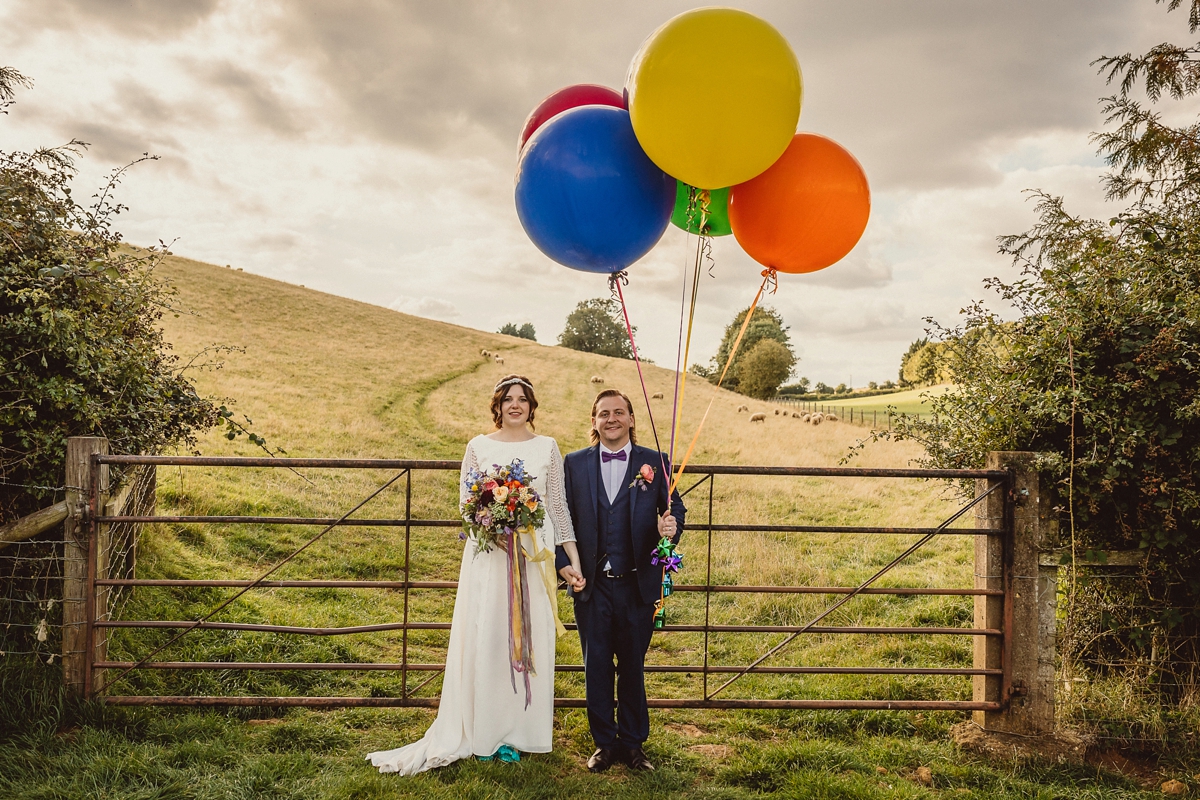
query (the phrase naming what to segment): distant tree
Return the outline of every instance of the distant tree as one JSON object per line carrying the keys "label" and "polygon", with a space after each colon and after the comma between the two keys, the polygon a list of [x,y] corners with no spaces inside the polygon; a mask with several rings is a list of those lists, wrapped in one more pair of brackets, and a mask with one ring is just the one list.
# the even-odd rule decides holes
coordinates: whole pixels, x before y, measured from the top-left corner
{"label": "distant tree", "polygon": [[[766,338],[773,339],[785,347],[792,356],[792,366],[798,361],[792,351],[787,327],[779,313],[772,308],[759,306],[755,310],[722,386],[739,392],[739,371],[738,364],[742,358],[746,357],[758,342]],[[741,310],[726,328],[722,341],[713,360],[713,371],[710,380],[716,382],[724,370],[734,343],[750,308]]]}
{"label": "distant tree", "polygon": [[815,387],[814,391],[819,395],[826,394],[833,394],[833,389],[829,386],[823,382],[818,382]]}
{"label": "distant tree", "polygon": [[567,318],[564,330],[559,337],[559,344],[567,348],[619,358],[632,359],[633,355],[628,335],[623,322],[618,320],[621,306],[612,298],[598,298],[580,302]]}
{"label": "distant tree", "polygon": [[512,336],[527,339],[532,341],[536,341],[536,335],[534,326],[530,323],[525,323],[519,327],[510,322],[503,325],[498,331],[499,334]]}
{"label": "distant tree", "polygon": [[834,394],[844,394],[850,391],[845,383],[840,383],[834,390]]}
{"label": "distant tree", "polygon": [[702,365],[697,363],[691,366],[689,371],[696,376],[707,379],[711,377],[712,372],[711,368]]}
{"label": "distant tree", "polygon": [[887,389],[891,389],[896,388],[896,384],[892,380],[888,380],[883,383],[881,388]]}
{"label": "distant tree", "polygon": [[792,371],[795,359],[790,350],[784,345],[772,338],[761,338],[743,358],[735,359],[739,382],[738,391],[749,396],[764,400],[771,398],[776,394],[779,387]]}
{"label": "distant tree", "polygon": [[806,377],[802,377],[797,381],[797,386],[802,393],[807,393],[811,385],[810,380]]}
{"label": "distant tree", "polygon": [[898,377],[900,386],[905,387],[912,385],[913,381],[909,380],[906,376],[906,371],[911,374],[910,361],[930,343],[928,337],[923,337],[912,342],[906,351],[901,357]]}
{"label": "distant tree", "polygon": [[874,381],[870,381],[868,384],[868,390],[877,390],[879,387],[878,383]]}

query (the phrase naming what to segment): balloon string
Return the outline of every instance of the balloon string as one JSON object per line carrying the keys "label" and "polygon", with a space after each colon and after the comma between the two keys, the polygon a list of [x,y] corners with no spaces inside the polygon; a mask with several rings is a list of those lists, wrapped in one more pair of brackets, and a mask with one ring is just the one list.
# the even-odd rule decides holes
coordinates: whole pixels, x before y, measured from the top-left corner
{"label": "balloon string", "polygon": [[[673,420],[673,439],[678,428],[682,423],[682,414],[686,390],[687,372],[687,364],[690,358],[690,343],[692,336],[702,262],[701,255],[706,238],[702,233],[698,240],[692,279],[691,301],[688,315],[684,359],[684,370],[680,384],[677,400],[678,412]],[[672,459],[674,454],[672,450]]]}
{"label": "balloon string", "polygon": [[[690,223],[698,209],[700,216],[699,231],[695,254],[693,260],[693,270],[691,302],[687,320],[687,334],[683,357],[683,370],[681,375],[678,359],[676,367],[676,384],[673,402],[671,442],[669,455],[674,465],[674,446],[682,420],[683,403],[686,390],[687,366],[690,359],[690,349],[700,273],[704,255],[710,259],[710,241],[705,232],[707,228],[710,196],[708,192],[689,187],[689,200],[686,219]],[[683,301],[681,297],[681,311],[680,332],[682,337],[683,321]],[[684,296],[686,296],[686,269],[684,279]]]}
{"label": "balloon string", "polygon": [[619,271],[611,274],[609,279],[610,290],[615,288],[620,304],[631,346],[646,406],[651,428],[660,459],[663,475],[668,474],[665,463],[665,456],[662,451],[650,404],[650,400],[629,316],[623,295],[622,284],[627,283],[628,278],[625,272]]}
{"label": "balloon string", "polygon": [[[768,268],[762,271],[763,280],[748,310],[717,383],[715,387],[720,388],[732,363],[756,308],[765,290],[770,286],[770,292],[774,293],[777,288],[777,276],[774,268]],[[674,491],[687,466],[706,420],[716,398],[715,394],[710,401],[680,464],[668,492],[668,497]]]}
{"label": "balloon string", "polygon": [[[680,362],[683,352],[684,315],[687,293],[687,270],[686,261],[682,274],[680,317],[677,345],[677,357],[675,367],[675,379],[673,391],[673,402],[671,426],[671,435],[669,447],[669,456],[673,461],[676,436],[679,404],[680,366]],[[694,188],[689,187],[689,210],[694,200]],[[685,237],[690,233],[685,228]]]}

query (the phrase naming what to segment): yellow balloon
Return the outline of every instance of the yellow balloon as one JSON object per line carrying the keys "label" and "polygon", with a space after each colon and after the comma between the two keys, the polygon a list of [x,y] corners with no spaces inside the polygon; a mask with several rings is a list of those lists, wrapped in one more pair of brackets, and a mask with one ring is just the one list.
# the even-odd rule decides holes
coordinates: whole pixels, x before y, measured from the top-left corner
{"label": "yellow balloon", "polygon": [[743,183],[766,170],[787,148],[795,132],[800,111],[802,82],[799,65],[786,39],[772,25],[747,12],[726,8],[702,8],[680,14],[661,26],[643,44],[632,62],[626,84],[629,111],[637,138],[652,161],[673,177],[701,189],[715,189]]}

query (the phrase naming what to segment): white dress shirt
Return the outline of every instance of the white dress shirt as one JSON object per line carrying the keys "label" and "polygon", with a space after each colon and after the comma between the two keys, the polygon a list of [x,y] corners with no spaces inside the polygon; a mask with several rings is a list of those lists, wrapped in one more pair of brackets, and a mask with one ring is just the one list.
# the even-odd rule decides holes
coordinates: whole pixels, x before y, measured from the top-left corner
{"label": "white dress shirt", "polygon": [[626,460],[613,459],[606,461],[601,456],[601,474],[603,485],[610,503],[613,503],[622,487],[630,462],[632,443],[628,442],[619,450],[611,450],[601,443],[600,448],[601,453],[608,452],[612,453],[625,452]]}

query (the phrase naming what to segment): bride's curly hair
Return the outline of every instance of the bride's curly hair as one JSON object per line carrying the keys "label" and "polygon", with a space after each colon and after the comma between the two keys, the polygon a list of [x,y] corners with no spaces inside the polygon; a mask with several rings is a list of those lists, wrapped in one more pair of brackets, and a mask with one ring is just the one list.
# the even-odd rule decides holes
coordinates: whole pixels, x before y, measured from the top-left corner
{"label": "bride's curly hair", "polygon": [[527,377],[515,374],[510,374],[501,378],[495,388],[490,404],[490,408],[494,424],[497,430],[503,427],[502,415],[501,411],[503,402],[509,391],[513,386],[520,386],[529,402],[530,409],[527,421],[531,429],[535,429],[534,420],[538,402],[536,398],[532,383]]}

